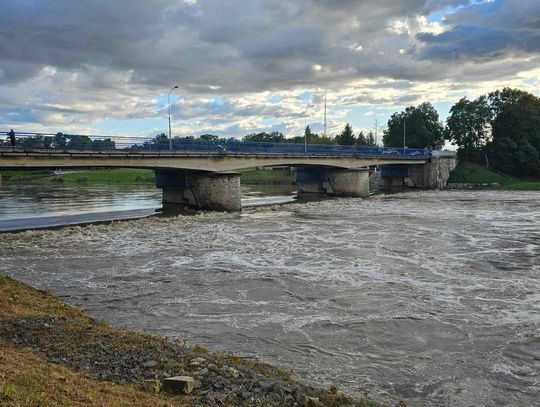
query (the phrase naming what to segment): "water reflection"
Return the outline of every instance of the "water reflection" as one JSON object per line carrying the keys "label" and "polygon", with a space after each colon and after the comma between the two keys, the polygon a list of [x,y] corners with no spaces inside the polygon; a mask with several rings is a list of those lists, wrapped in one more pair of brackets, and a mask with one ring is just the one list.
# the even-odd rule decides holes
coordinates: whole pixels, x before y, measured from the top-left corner
{"label": "water reflection", "polygon": [[115,211],[152,208],[157,208],[161,206],[161,191],[151,186],[141,186],[133,185],[125,186],[119,185],[109,186],[105,185],[95,186],[86,186],[49,184],[45,185],[19,184],[15,185],[3,185],[0,189],[0,220],[37,217],[42,216],[53,216],[83,213]]}

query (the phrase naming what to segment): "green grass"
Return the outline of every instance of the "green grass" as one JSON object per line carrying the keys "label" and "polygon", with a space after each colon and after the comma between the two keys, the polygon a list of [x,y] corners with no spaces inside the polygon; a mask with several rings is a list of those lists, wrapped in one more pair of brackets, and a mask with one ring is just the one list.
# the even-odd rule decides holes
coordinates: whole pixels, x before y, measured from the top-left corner
{"label": "green grass", "polygon": [[[129,184],[154,183],[154,174],[153,170],[121,168],[119,169],[104,169],[69,171],[59,175],[52,175],[51,170],[31,170],[1,171],[2,177],[5,182],[44,184],[59,182],[66,184]],[[279,171],[259,170],[255,168],[240,170],[242,183],[245,184],[261,184],[265,185],[280,184],[294,184],[294,178],[288,170]]]}
{"label": "green grass", "polygon": [[18,183],[23,182],[29,182],[33,180],[49,176],[52,172],[49,170],[20,170],[6,171],[2,170],[0,173],[4,182],[14,182]]}
{"label": "green grass", "polygon": [[140,169],[134,169],[123,168],[119,169],[93,170],[84,170],[72,172],[68,172],[60,175],[50,175],[33,179],[31,183],[38,184],[45,184],[55,182],[61,182],[65,184],[141,184],[154,182],[154,173],[152,170]]}
{"label": "green grass", "polygon": [[491,183],[496,182],[502,185],[508,184],[514,180],[513,178],[500,175],[477,164],[464,162],[460,162],[456,168],[452,172],[448,181],[450,183]]}
{"label": "green grass", "polygon": [[280,183],[285,183],[290,184],[294,182],[294,178],[288,169],[284,170],[259,170],[255,168],[250,168],[248,169],[240,170],[241,178],[241,182],[244,184],[254,184],[261,183],[265,184]]}
{"label": "green grass", "polygon": [[477,164],[465,162],[460,162],[456,168],[452,172],[448,181],[450,183],[486,184],[497,183],[501,185],[503,189],[522,190],[540,190],[540,180],[523,180],[509,176],[501,175],[482,166]]}
{"label": "green grass", "polygon": [[519,181],[519,180],[516,182],[508,185],[504,185],[505,189],[518,190],[540,190],[540,181]]}

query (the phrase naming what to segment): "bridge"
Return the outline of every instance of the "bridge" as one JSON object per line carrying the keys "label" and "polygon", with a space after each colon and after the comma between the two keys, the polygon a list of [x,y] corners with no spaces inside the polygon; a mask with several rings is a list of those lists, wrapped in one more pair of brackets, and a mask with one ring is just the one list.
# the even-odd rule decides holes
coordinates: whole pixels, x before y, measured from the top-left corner
{"label": "bridge", "polygon": [[153,139],[113,138],[101,136],[78,136],[29,133],[18,133],[14,144],[9,140],[0,145],[0,169],[73,168],[108,168],[121,167],[154,169],[156,176],[156,187],[163,189],[163,201],[165,205],[177,205],[216,210],[236,211],[241,209],[240,198],[240,174],[233,171],[255,167],[295,167],[298,194],[323,193],[340,196],[365,197],[369,195],[369,168],[382,167],[383,184],[388,189],[403,187],[406,178],[414,187],[430,189],[444,186],[451,170],[455,165],[455,157],[427,150],[357,146],[318,145],[283,143],[250,143],[233,139],[203,141],[199,140],[177,139],[170,143],[154,143]]}

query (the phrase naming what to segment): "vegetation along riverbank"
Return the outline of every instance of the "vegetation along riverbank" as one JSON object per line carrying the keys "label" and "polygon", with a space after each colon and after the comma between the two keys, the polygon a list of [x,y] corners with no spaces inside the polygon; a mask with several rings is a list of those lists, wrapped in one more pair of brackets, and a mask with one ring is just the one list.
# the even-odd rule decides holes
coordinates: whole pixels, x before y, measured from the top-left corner
{"label": "vegetation along riverbank", "polygon": [[[154,170],[122,168],[116,169],[91,169],[73,170],[54,173],[50,170],[16,171],[2,171],[1,173],[3,182],[12,183],[30,183],[38,185],[52,183],[101,185],[108,184],[116,185],[121,184],[129,185],[136,184],[155,184]],[[294,184],[294,178],[289,169],[277,170],[272,171],[254,168],[244,169],[239,171],[242,175],[242,183],[246,185],[290,185]]]}
{"label": "vegetation along riverbank", "polygon": [[[353,398],[343,394],[334,386],[317,388],[305,385],[291,378],[290,373],[252,359],[243,359],[231,354],[213,353],[200,346],[188,346],[181,340],[173,340],[154,335],[130,332],[90,318],[79,309],[66,304],[45,292],[31,288],[8,277],[0,276],[0,406],[238,406],[357,406],[372,407],[383,406],[366,396]],[[171,377],[182,377],[176,381],[166,381]],[[397,406],[406,406],[402,401]]]}
{"label": "vegetation along riverbank", "polygon": [[536,179],[521,179],[490,170],[478,164],[467,162],[460,162],[456,168],[452,172],[448,181],[447,189],[468,189],[495,188],[517,190],[540,190],[540,180]]}

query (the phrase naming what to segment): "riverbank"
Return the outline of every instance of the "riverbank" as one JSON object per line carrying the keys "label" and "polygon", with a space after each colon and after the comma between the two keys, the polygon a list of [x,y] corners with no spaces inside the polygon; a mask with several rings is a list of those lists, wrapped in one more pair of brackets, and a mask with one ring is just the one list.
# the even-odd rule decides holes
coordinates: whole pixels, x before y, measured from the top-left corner
{"label": "riverbank", "polygon": [[[0,277],[0,406],[52,405],[73,406],[94,405],[117,406],[296,406],[382,406],[366,396],[359,399],[354,399],[340,393],[336,386],[318,389],[296,382],[287,372],[252,359],[243,359],[231,354],[213,353],[200,346],[189,346],[181,340],[173,340],[154,335],[131,332],[110,326],[106,322],[93,320],[77,308],[67,305],[45,292],[31,288],[8,277]],[[164,379],[172,376],[187,376],[193,378],[194,388],[189,394],[169,394],[160,389]]]}
{"label": "riverbank", "polygon": [[487,189],[528,190],[540,190],[540,180],[537,179],[527,180],[520,179],[497,173],[477,164],[465,162],[460,162],[450,175],[447,187],[449,189]]}
{"label": "riverbank", "polygon": [[[113,185],[154,184],[155,180],[154,171],[145,169],[117,168],[119,169],[101,169],[69,170],[54,174],[50,170],[6,171],[0,172],[3,182],[10,183],[30,183],[40,185],[54,183],[92,185]],[[251,168],[238,171],[241,174],[242,184],[249,185],[290,185],[294,184],[294,178],[289,170],[259,170],[255,168]]]}

